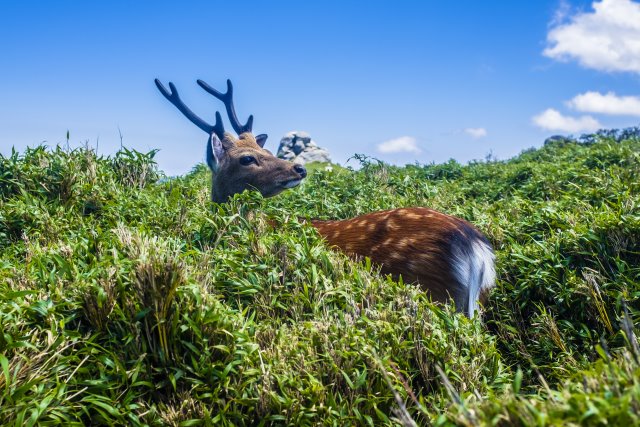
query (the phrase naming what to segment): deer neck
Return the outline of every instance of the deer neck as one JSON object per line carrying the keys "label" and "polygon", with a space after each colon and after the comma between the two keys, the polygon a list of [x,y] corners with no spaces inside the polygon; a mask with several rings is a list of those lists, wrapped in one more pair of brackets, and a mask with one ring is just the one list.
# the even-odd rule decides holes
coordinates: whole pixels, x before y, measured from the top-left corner
{"label": "deer neck", "polygon": [[228,201],[228,200],[233,194],[229,193],[229,191],[224,188],[220,179],[217,179],[218,177],[216,173],[212,174],[211,196],[211,200],[216,203],[224,203]]}

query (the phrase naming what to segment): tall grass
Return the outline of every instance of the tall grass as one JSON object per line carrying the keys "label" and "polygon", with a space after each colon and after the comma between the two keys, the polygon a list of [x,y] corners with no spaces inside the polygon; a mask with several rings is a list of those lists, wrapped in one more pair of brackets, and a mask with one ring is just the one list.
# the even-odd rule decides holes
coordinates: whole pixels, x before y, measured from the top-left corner
{"label": "tall grass", "polygon": [[[640,141],[632,137],[620,140],[603,135],[584,143],[559,141],[509,160],[395,167],[360,157],[361,169],[315,170],[300,187],[270,200],[245,192],[223,206],[209,203],[209,176],[203,164],[184,177],[163,180],[153,161],[154,154],[124,149],[112,158],[100,157],[87,148],[71,150],[38,148],[0,158],[0,425],[104,424],[129,425],[385,425],[485,425],[636,424],[640,422],[639,354],[637,336],[640,307]],[[344,218],[378,209],[424,205],[470,220],[488,235],[497,252],[498,283],[485,309],[484,319],[468,319],[434,303],[414,285],[393,282],[367,262],[355,263],[326,247],[316,232],[297,217]]]}

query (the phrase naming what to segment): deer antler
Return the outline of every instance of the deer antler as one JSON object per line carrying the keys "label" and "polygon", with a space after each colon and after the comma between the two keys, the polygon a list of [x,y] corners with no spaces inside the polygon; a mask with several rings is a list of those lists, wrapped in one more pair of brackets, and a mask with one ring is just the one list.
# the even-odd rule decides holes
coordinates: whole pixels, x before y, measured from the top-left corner
{"label": "deer antler", "polygon": [[227,92],[223,94],[210,86],[202,80],[198,79],[197,82],[203,89],[224,103],[226,108],[227,113],[232,126],[235,131],[239,135],[245,132],[251,132],[253,123],[253,115],[250,115],[245,125],[241,125],[236,114],[233,102],[233,89],[231,81],[227,79]]}
{"label": "deer antler", "polygon": [[160,81],[156,77],[155,84],[164,97],[168,100],[193,123],[208,134],[215,133],[222,141],[225,131],[220,113],[216,111],[216,121],[214,126],[211,125],[203,120],[187,107],[181,99],[175,86],[172,82],[169,82],[169,92]]}

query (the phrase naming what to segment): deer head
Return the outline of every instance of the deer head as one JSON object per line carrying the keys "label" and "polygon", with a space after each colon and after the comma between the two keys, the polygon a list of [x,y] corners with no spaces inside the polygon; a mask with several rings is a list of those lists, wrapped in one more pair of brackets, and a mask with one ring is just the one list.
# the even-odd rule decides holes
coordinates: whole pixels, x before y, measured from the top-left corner
{"label": "deer head", "polygon": [[252,135],[253,115],[249,116],[247,122],[243,125],[238,121],[233,102],[233,89],[231,81],[227,79],[227,93],[222,93],[214,89],[201,79],[196,82],[206,91],[224,103],[229,120],[238,137],[225,131],[220,113],[216,111],[216,120],[213,126],[203,120],[190,110],[180,98],[175,86],[170,82],[168,91],[159,80],[155,79],[156,85],[161,93],[193,123],[208,134],[206,161],[212,172],[212,201],[219,203],[225,202],[230,197],[247,189],[256,189],[265,197],[271,197],[286,189],[296,187],[307,174],[305,167],[278,158],[263,147],[267,138],[267,134]]}

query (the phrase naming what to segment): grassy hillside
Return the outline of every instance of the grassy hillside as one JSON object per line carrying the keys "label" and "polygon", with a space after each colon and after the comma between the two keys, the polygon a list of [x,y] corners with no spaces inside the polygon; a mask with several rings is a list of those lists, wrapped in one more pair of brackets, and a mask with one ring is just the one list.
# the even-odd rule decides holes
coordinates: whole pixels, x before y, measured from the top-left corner
{"label": "grassy hillside", "polygon": [[[634,425],[640,423],[640,354],[637,338],[640,315],[640,140],[601,138],[582,144],[559,141],[504,162],[394,167],[360,158],[363,166],[356,172],[339,168],[328,171],[318,168],[301,187],[269,200],[248,192],[223,205],[209,203],[209,174],[201,164],[185,177],[162,181],[150,154],[124,150],[112,158],[97,157],[91,150],[32,149],[0,159],[0,424],[232,425],[415,425],[550,425],[589,424]],[[417,205],[430,207],[468,219],[485,232],[497,251],[498,284],[485,308],[484,322],[454,314],[451,307],[433,305],[419,289],[378,276],[375,266],[353,262],[327,248],[312,228],[298,221],[298,217],[343,218],[380,209]]]}

